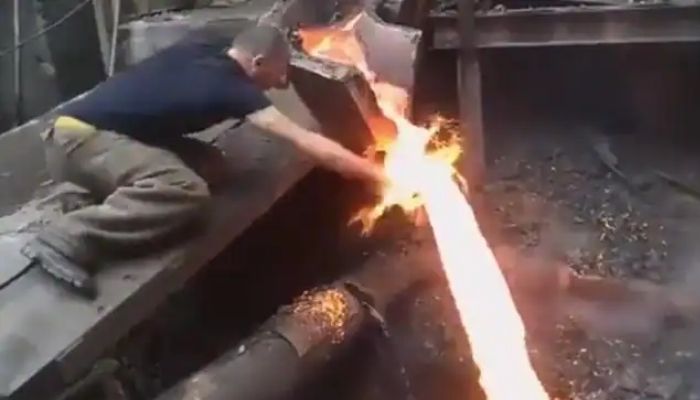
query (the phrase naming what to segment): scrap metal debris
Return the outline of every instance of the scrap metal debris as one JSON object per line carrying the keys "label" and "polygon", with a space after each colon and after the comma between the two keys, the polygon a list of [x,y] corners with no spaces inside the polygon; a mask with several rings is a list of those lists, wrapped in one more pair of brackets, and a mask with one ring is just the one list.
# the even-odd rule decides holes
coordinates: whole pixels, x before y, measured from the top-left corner
{"label": "scrap metal debris", "polygon": [[[581,137],[545,134],[531,139],[532,146],[520,144],[515,150],[506,148],[493,165],[494,180],[487,187],[489,202],[498,218],[500,241],[524,254],[539,254],[540,263],[561,263],[569,272],[571,278],[556,301],[561,316],[554,334],[555,344],[547,356],[553,376],[549,384],[557,398],[584,400],[601,399],[639,400],[644,399],[686,399],[698,394],[698,383],[692,380],[694,361],[684,359],[676,354],[695,354],[692,344],[677,350],[668,349],[668,331],[685,327],[700,315],[697,296],[666,287],[675,269],[672,253],[679,245],[672,235],[681,227],[676,215],[671,218],[658,203],[659,196],[671,196],[657,186],[640,197],[640,176],[652,177],[653,166],[646,162],[635,163],[629,158],[634,146],[624,146],[624,137],[589,139],[585,142],[593,151],[581,152]],[[700,193],[686,183],[676,189],[699,199]],[[672,186],[679,180],[654,174]],[[536,235],[540,241],[528,244],[528,238]],[[600,174],[601,162],[607,173]],[[626,167],[624,172],[619,166],[623,161]],[[613,142],[618,153],[612,151]]]}

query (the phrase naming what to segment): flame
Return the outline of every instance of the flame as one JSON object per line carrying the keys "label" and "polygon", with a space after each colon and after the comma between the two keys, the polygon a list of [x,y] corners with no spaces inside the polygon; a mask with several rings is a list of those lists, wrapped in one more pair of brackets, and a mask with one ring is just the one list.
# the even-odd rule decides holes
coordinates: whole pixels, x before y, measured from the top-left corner
{"label": "flame", "polygon": [[434,234],[441,260],[460,319],[469,340],[473,357],[481,372],[479,380],[487,398],[491,400],[540,400],[549,399],[532,366],[527,353],[524,326],[498,264],[479,228],[476,218],[458,183],[460,178],[454,166],[460,154],[459,139],[455,137],[443,143],[436,142],[435,135],[439,122],[428,128],[416,126],[407,119],[408,93],[403,89],[380,80],[368,66],[361,43],[354,34],[354,27],[364,14],[360,13],[344,22],[327,28],[303,29],[300,33],[304,50],[310,55],[353,66],[361,71],[373,90],[382,113],[396,125],[396,134],[392,136],[384,132],[373,132],[375,138],[374,151],[385,151],[384,168],[392,183],[383,189],[383,196],[379,204],[360,212],[357,217],[368,232],[379,217],[390,207],[399,206],[408,213],[414,213],[421,208],[425,209]]}

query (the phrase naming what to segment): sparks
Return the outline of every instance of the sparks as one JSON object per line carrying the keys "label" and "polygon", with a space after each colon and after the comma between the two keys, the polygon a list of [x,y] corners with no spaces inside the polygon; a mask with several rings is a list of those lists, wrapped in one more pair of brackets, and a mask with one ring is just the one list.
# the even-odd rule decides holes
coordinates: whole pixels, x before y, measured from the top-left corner
{"label": "sparks", "polygon": [[305,52],[313,56],[357,67],[373,89],[381,112],[396,125],[396,134],[391,136],[375,131],[375,149],[385,153],[384,168],[392,184],[384,189],[380,203],[360,212],[357,217],[369,231],[374,223],[389,207],[398,205],[409,214],[422,208],[426,211],[437,245],[444,271],[463,327],[470,343],[473,357],[480,370],[480,382],[488,400],[542,400],[549,399],[532,366],[527,353],[524,325],[518,313],[501,270],[479,227],[473,211],[466,199],[457,180],[459,176],[454,165],[460,154],[459,141],[451,140],[441,144],[434,141],[435,127],[427,128],[416,126],[407,119],[408,93],[403,89],[379,80],[367,65],[362,46],[352,29],[363,15],[359,14],[332,27],[302,30],[300,34]]}
{"label": "sparks", "polygon": [[346,298],[338,289],[330,289],[318,290],[304,293],[296,300],[292,308],[292,312],[301,320],[309,322],[307,326],[319,329],[319,336],[331,336],[333,343],[340,343],[344,337],[346,327],[350,314],[349,306]]}

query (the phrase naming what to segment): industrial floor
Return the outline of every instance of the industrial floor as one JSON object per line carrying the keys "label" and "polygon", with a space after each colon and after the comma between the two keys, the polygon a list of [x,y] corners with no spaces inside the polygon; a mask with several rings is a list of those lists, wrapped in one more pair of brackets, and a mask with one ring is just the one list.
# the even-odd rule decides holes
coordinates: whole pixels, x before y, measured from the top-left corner
{"label": "industrial floor", "polygon": [[[492,171],[496,175],[488,189],[489,207],[497,222],[500,239],[492,242],[504,268],[516,271],[523,268],[539,270],[566,268],[584,276],[618,277],[623,282],[657,283],[677,295],[685,295],[697,303],[698,257],[696,239],[699,232],[700,200],[660,178],[654,171],[661,171],[697,187],[700,164],[694,154],[698,145],[678,147],[652,137],[642,141],[639,136],[591,137],[585,131],[579,134],[563,133],[566,126],[523,127],[533,135],[526,145],[504,151]],[[697,376],[698,328],[690,321],[667,314],[662,308],[666,292],[645,292],[626,298],[615,291],[582,298],[542,286],[542,282],[524,282],[525,302],[529,309],[531,332],[540,349],[543,376],[562,395],[575,393],[574,399],[672,399],[689,399],[699,391]],[[609,145],[628,181],[610,171],[594,148],[602,140]]]}

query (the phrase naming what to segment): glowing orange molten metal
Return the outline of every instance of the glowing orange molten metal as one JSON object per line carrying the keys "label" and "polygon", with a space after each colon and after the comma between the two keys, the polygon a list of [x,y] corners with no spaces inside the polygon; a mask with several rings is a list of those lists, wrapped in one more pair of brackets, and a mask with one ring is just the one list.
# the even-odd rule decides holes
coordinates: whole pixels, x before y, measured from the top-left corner
{"label": "glowing orange molten metal", "polygon": [[427,150],[435,130],[414,125],[406,117],[408,95],[405,90],[379,80],[367,65],[362,45],[352,30],[363,14],[330,28],[302,30],[300,34],[305,51],[314,56],[357,67],[369,82],[383,114],[397,125],[396,136],[374,131],[376,149],[387,153],[383,164],[392,184],[384,189],[382,201],[372,208],[362,212],[359,217],[367,228],[391,206],[398,205],[410,213],[424,206],[432,227],[443,266],[462,324],[466,329],[473,356],[481,372],[480,383],[489,400],[543,400],[549,398],[534,371],[528,357],[525,341],[525,329],[511,296],[510,291],[494,256],[480,230],[474,214],[455,179],[458,175],[453,166],[460,153],[457,141],[452,141]]}

